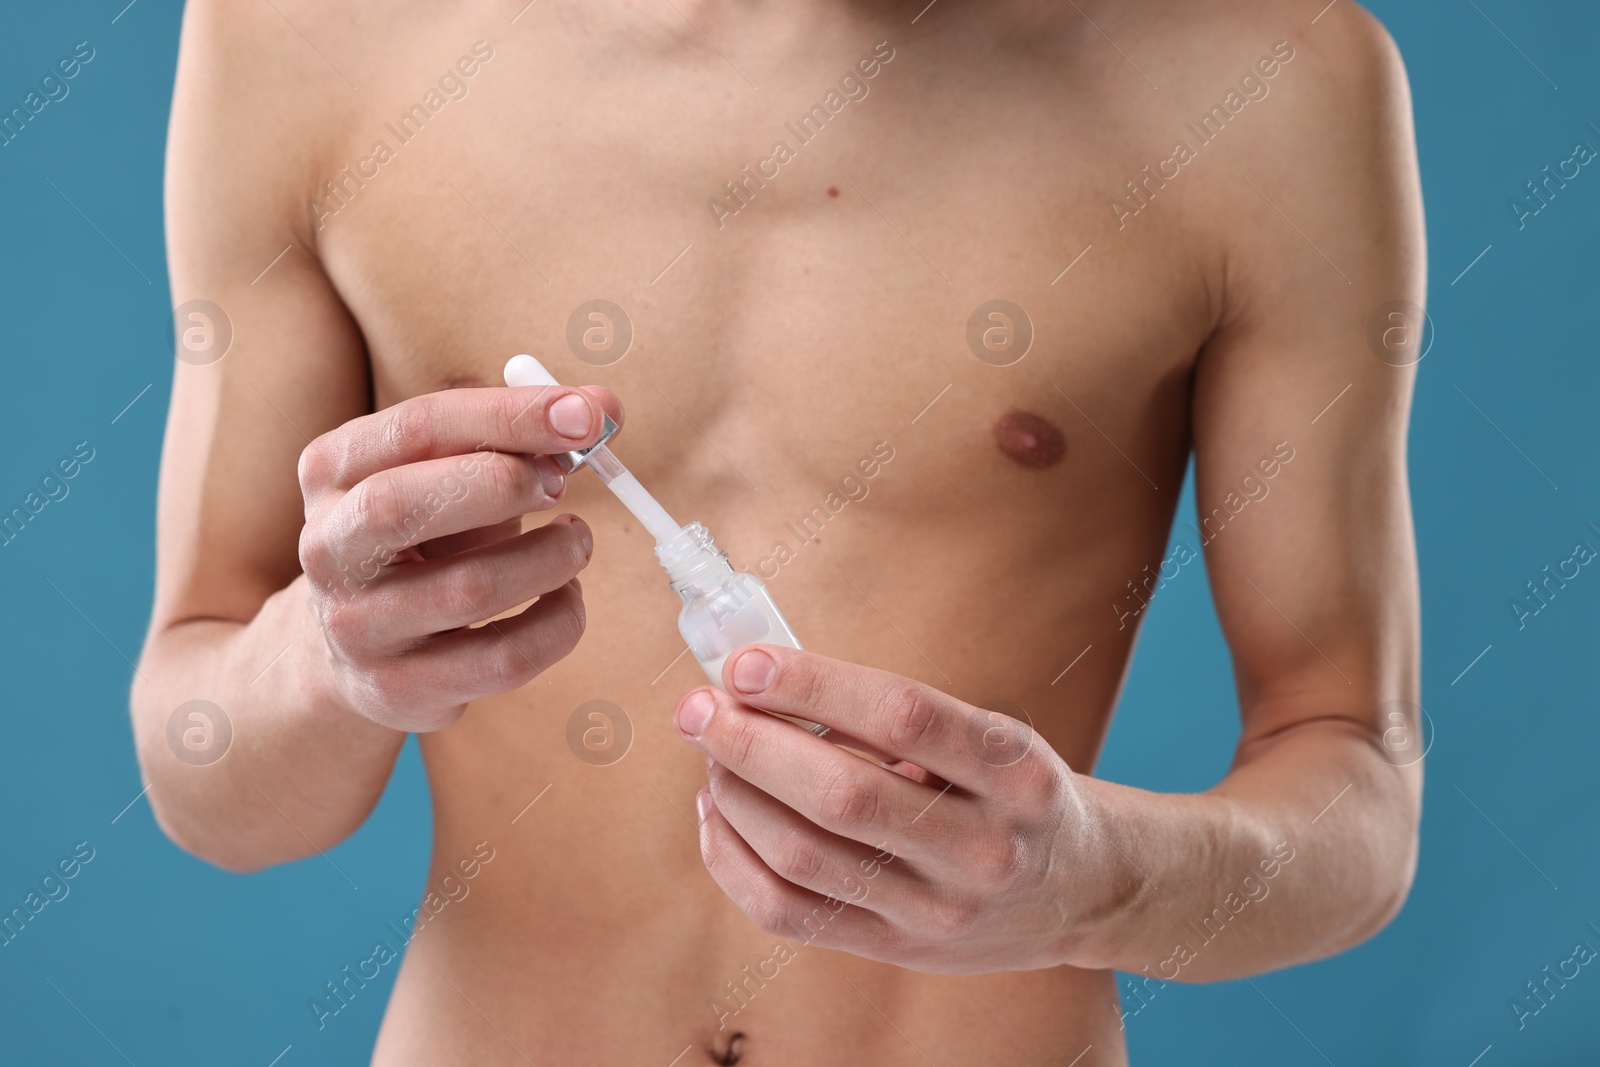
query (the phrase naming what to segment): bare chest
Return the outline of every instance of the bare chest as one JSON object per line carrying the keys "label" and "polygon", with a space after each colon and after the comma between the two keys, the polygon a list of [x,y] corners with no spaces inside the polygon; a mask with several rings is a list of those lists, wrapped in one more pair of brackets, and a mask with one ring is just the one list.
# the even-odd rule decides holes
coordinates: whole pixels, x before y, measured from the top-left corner
{"label": "bare chest", "polygon": [[552,19],[508,41],[437,50],[439,77],[385,90],[349,123],[311,211],[324,258],[367,339],[378,406],[442,387],[496,383],[503,360],[522,350],[539,355],[563,381],[609,385],[628,405],[627,454],[638,473],[669,496],[772,492],[767,499],[792,511],[886,440],[937,458],[940,472],[898,492],[901,513],[921,515],[941,508],[953,483],[993,495],[989,505],[1033,510],[1127,475],[1128,456],[1169,467],[1187,446],[1187,373],[1209,312],[1192,263],[1173,243],[1109,241],[1101,201],[1118,168],[1104,132],[1070,95],[1047,86],[934,67],[903,43],[841,30],[772,59],[747,42],[740,58],[633,43],[626,62],[602,63],[605,46]]}

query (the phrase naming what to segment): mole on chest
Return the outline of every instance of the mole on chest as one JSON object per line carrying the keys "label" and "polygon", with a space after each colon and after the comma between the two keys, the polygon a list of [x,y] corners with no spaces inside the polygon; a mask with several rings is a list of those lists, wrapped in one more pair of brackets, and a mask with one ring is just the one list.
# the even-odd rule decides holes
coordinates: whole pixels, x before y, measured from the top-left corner
{"label": "mole on chest", "polygon": [[1065,437],[1055,425],[1039,415],[1018,409],[1012,409],[998,419],[993,428],[996,445],[1003,454],[1020,465],[1034,469],[1044,469],[1055,465],[1065,456],[1067,448]]}

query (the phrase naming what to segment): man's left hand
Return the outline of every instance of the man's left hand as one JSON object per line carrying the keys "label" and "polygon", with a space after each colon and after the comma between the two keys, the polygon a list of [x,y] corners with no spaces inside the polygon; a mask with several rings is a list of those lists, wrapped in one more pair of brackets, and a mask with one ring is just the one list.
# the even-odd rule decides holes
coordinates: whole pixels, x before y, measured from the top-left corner
{"label": "man's left hand", "polygon": [[[708,686],[687,693],[674,712],[679,733],[709,757],[709,788],[698,795],[702,859],[721,889],[765,932],[923,971],[964,974],[1040,968],[1074,962],[1117,904],[1117,885],[1126,888],[1098,811],[1067,764],[1024,723],[978,708],[905,677],[800,651],[763,645],[738,650],[723,667],[726,693]],[[765,712],[777,712],[831,727],[826,740]],[[845,750],[840,744],[876,755],[876,763]]]}

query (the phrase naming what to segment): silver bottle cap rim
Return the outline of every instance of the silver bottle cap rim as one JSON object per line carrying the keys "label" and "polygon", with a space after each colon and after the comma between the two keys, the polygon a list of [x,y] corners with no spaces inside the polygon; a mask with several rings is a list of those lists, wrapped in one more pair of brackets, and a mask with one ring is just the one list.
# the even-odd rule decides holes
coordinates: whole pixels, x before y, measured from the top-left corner
{"label": "silver bottle cap rim", "polygon": [[[529,387],[533,386],[558,387],[559,383],[537,358],[527,354],[518,354],[507,362],[503,374],[507,387]],[[570,474],[583,464],[592,450],[607,442],[620,429],[609,415],[603,413],[602,433],[594,444],[585,448],[551,455],[565,474]]]}
{"label": "silver bottle cap rim", "polygon": [[608,414],[603,414],[603,429],[600,437],[593,445],[580,449],[551,455],[554,460],[564,473],[570,474],[583,464],[593,450],[606,442],[615,435],[619,428]]}

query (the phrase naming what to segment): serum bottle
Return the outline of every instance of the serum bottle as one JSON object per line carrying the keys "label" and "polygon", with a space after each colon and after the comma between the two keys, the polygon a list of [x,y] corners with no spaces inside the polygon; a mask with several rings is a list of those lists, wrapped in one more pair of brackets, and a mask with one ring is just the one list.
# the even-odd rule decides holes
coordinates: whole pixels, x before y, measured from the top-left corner
{"label": "serum bottle", "polygon": [[[725,552],[717,548],[708,529],[697,521],[682,528],[675,536],[657,545],[655,552],[668,577],[670,587],[680,596],[683,605],[678,618],[679,633],[713,685],[721,687],[724,662],[734,650],[755,642],[797,649],[803,647],[762,581],[751,574],[733,569]],[[790,716],[780,716],[822,736],[829,728]]]}
{"label": "serum bottle", "polygon": [[[678,618],[678,631],[713,686],[722,687],[722,667],[731,652],[751,642],[799,649],[803,648],[764,584],[756,576],[732,568],[726,552],[717,548],[708,529],[699,521],[680,527],[615,456],[606,443],[619,429],[608,417],[600,440],[594,446],[553,457],[568,474],[586,463],[656,540],[655,552],[672,588],[683,601]],[[554,378],[533,356],[517,355],[508,362],[503,375],[508,386],[558,385]],[[822,737],[829,728],[790,716],[778,715]]]}

